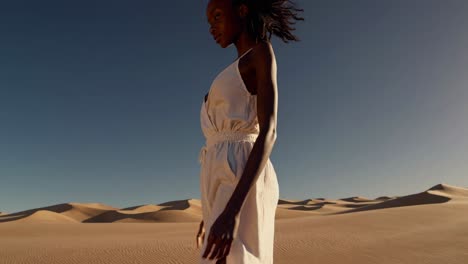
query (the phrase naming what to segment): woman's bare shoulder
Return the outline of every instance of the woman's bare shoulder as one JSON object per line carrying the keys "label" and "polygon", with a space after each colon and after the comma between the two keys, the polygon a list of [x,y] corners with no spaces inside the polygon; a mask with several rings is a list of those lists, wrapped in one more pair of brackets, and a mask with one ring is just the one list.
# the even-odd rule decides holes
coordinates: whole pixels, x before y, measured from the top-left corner
{"label": "woman's bare shoulder", "polygon": [[255,46],[253,50],[253,55],[257,62],[259,59],[263,61],[266,60],[274,60],[275,56],[273,47],[271,43],[272,42],[264,42],[262,41]]}
{"label": "woman's bare shoulder", "polygon": [[252,56],[253,58],[254,65],[256,70],[264,71],[268,70],[271,71],[275,71],[276,67],[276,60],[273,47],[271,43],[269,42],[261,42],[254,47]]}

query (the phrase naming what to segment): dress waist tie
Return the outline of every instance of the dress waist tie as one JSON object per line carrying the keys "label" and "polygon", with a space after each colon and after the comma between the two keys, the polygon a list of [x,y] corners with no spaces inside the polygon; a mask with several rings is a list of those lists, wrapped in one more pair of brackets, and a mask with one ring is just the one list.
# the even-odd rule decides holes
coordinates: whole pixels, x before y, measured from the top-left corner
{"label": "dress waist tie", "polygon": [[207,137],[205,146],[202,147],[199,154],[199,163],[202,164],[204,163],[205,156],[208,149],[209,148],[214,145],[220,142],[227,141],[242,141],[255,142],[258,136],[258,134],[254,133],[249,133],[237,131],[219,131],[221,132],[216,132]]}

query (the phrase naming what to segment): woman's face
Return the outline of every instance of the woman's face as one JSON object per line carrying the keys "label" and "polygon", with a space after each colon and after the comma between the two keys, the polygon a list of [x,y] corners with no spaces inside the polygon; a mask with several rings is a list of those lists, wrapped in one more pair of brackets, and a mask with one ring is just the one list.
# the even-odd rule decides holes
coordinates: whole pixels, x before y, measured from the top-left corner
{"label": "woman's face", "polygon": [[231,4],[231,0],[211,0],[208,4],[206,13],[208,22],[210,26],[210,33],[218,44],[224,48],[228,46],[236,40],[239,34],[240,30],[240,23],[239,18]]}

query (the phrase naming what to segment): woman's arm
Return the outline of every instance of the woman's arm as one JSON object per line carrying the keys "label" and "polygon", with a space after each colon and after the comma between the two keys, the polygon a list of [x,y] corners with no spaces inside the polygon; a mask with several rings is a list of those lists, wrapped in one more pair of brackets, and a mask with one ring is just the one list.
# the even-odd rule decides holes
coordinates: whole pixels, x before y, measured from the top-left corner
{"label": "woman's arm", "polygon": [[273,49],[270,43],[261,43],[255,50],[253,57],[253,61],[256,72],[257,84],[257,110],[260,132],[253,146],[241,177],[225,209],[225,213],[231,213],[237,216],[247,195],[250,188],[257,180],[260,174],[264,168],[268,160],[276,140],[277,101],[277,82],[276,77],[277,69]]}
{"label": "woman's arm", "polygon": [[196,240],[197,248],[198,248],[203,244],[205,232],[204,226],[204,222],[203,219],[200,223],[198,232],[196,236]]}

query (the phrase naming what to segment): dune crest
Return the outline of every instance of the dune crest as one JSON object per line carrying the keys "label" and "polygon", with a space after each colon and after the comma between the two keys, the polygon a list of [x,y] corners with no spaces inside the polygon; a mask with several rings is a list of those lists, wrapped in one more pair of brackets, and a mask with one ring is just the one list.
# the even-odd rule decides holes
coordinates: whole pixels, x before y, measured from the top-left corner
{"label": "dune crest", "polygon": [[28,223],[77,223],[79,222],[69,217],[59,213],[52,212],[52,211],[43,210],[39,210],[29,215],[18,220],[17,221],[17,222]]}
{"label": "dune crest", "polygon": [[443,183],[434,186],[427,190],[427,192],[436,195],[444,196],[449,198],[458,200],[459,199],[468,199],[468,188],[463,188]]}
{"label": "dune crest", "polygon": [[362,202],[366,202],[375,201],[373,200],[365,197],[359,196],[353,196],[355,197],[351,197],[339,199],[340,200],[350,202],[358,203]]}
{"label": "dune crest", "polygon": [[143,205],[134,207],[130,207],[120,210],[114,210],[108,211],[90,218],[83,221],[83,223],[115,223],[119,222],[124,223],[147,223],[164,222],[168,223],[175,222],[197,222],[201,221],[201,204],[200,200],[194,199],[186,199],[184,200],[179,200],[167,202],[156,205]]}
{"label": "dune crest", "polygon": [[137,212],[146,212],[157,211],[165,207],[163,207],[156,205],[150,204],[146,204],[148,205],[141,205],[130,207],[124,208],[118,211],[122,212],[127,211],[132,212],[130,211]]}
{"label": "dune crest", "polygon": [[449,185],[447,184],[438,184],[425,191],[419,193],[403,196],[389,200],[385,200],[376,204],[372,204],[357,208],[342,212],[338,212],[337,214],[348,213],[371,210],[382,209],[386,209],[395,207],[399,207],[431,204],[444,203],[448,202],[453,199],[460,200],[460,199],[468,201],[468,189],[463,188]]}

